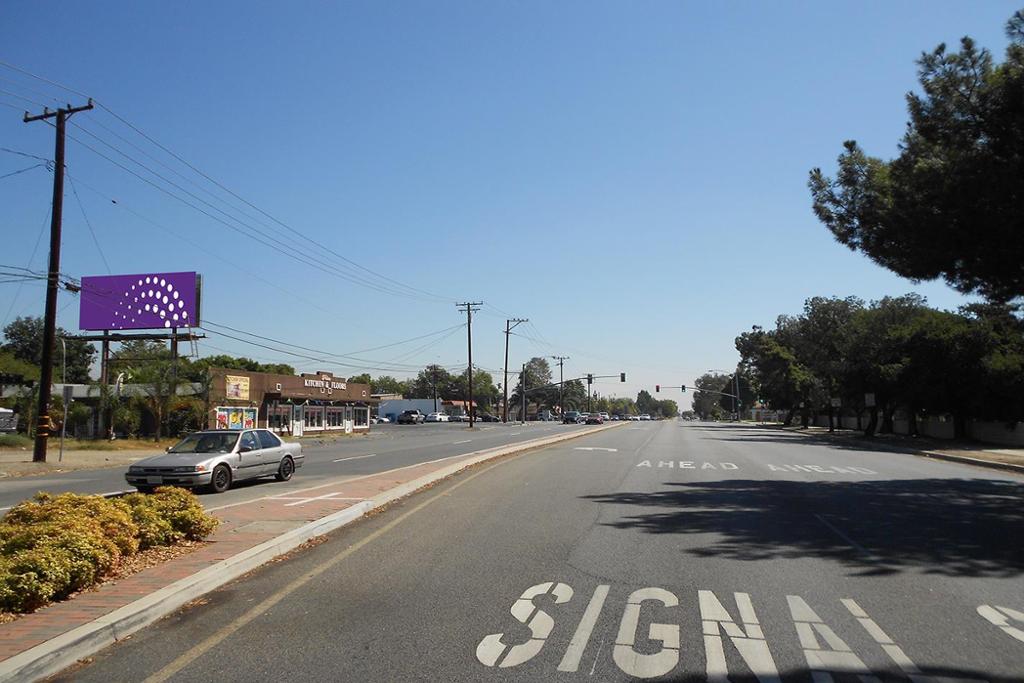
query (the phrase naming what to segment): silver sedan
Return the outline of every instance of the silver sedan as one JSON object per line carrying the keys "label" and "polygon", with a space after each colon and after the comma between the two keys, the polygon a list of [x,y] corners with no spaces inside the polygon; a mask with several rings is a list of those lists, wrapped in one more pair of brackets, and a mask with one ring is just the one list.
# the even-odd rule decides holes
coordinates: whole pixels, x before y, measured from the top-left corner
{"label": "silver sedan", "polygon": [[290,480],[296,468],[301,467],[304,459],[300,444],[284,442],[269,430],[261,429],[243,430],[223,430],[196,432],[188,435],[164,454],[140,460],[131,466],[125,476],[128,483],[144,493],[158,486],[171,485],[191,488],[204,487],[216,493],[226,491],[234,481],[273,476],[279,481]]}

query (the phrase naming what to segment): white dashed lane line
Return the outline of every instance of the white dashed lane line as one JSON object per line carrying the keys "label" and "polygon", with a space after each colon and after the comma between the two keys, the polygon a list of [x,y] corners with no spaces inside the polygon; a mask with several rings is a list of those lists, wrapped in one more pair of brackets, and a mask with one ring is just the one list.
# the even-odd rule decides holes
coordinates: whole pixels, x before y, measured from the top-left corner
{"label": "white dashed lane line", "polygon": [[365,458],[374,457],[377,455],[375,454],[366,454],[368,455],[355,456],[336,459],[332,461],[336,463],[351,460],[361,459]]}

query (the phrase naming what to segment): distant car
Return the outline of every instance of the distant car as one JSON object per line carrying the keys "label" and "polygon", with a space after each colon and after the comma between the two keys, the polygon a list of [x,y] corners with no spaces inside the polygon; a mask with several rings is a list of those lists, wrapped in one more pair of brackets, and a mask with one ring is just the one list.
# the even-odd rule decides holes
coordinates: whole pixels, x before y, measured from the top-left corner
{"label": "distant car", "polygon": [[581,418],[581,414],[576,411],[566,411],[563,417],[563,424],[578,424]]}
{"label": "distant car", "polygon": [[288,481],[305,460],[299,443],[284,442],[268,429],[224,430],[205,431],[189,434],[163,454],[140,460],[131,465],[125,475],[127,483],[145,494],[157,487],[169,485],[190,488],[204,487],[218,494],[229,489],[233,482],[269,476],[273,476],[279,481]]}
{"label": "distant car", "polygon": [[398,424],[422,424],[425,420],[425,415],[418,410],[405,410],[397,417],[396,422]]}
{"label": "distant car", "polygon": [[440,412],[432,412],[425,417],[425,422],[448,422],[451,420],[447,414]]}
{"label": "distant car", "polygon": [[642,418],[636,415],[630,415],[628,418],[629,421],[638,421]]}
{"label": "distant car", "polygon": [[500,422],[501,420],[496,416],[490,414],[484,413],[476,415],[476,419],[481,422]]}
{"label": "distant car", "polygon": [[390,418],[383,416],[378,416],[372,420],[372,424],[386,424],[391,422]]}
{"label": "distant car", "polygon": [[608,412],[600,412],[599,414],[603,419],[605,421],[609,421],[611,418]]}
{"label": "distant car", "polygon": [[650,421],[652,417],[648,414],[642,414],[639,416],[639,420],[644,421]]}
{"label": "distant car", "polygon": [[604,417],[599,413],[594,413],[587,416],[585,420],[585,424],[604,424]]}

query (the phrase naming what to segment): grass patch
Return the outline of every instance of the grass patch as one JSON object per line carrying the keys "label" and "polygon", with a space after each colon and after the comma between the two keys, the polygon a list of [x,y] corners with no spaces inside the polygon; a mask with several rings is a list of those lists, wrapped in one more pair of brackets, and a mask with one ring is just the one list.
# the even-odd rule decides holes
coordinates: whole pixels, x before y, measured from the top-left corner
{"label": "grass patch", "polygon": [[[150,450],[157,451],[162,451],[178,442],[179,438],[165,438],[158,441],[151,439],[135,439],[129,438],[112,440],[104,439],[84,439],[66,438],[64,442],[64,450],[95,451]],[[31,449],[34,443],[33,438],[20,434],[1,434],[0,439],[0,449]],[[59,433],[50,436],[49,442],[54,449],[59,442]]]}
{"label": "grass patch", "polygon": [[30,437],[20,434],[0,434],[0,448],[14,448],[18,449],[25,448],[31,448],[34,443]]}

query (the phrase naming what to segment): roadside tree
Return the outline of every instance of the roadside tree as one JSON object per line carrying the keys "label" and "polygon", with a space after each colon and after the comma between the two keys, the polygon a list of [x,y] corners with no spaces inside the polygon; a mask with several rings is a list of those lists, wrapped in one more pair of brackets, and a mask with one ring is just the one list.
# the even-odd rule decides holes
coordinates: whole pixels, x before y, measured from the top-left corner
{"label": "roadside tree", "polygon": [[853,140],[845,142],[834,180],[817,168],[811,170],[809,184],[815,214],[841,243],[904,277],[917,281],[941,278],[961,292],[978,294],[997,303],[1024,297],[1024,240],[1020,239],[1024,218],[1024,50],[1024,11],[1017,11],[1005,26],[1009,42],[1004,63],[996,64],[987,50],[978,48],[970,37],[961,39],[959,52],[947,52],[944,43],[918,59],[921,94],[907,94],[909,121],[896,158],[888,161],[868,156]]}

